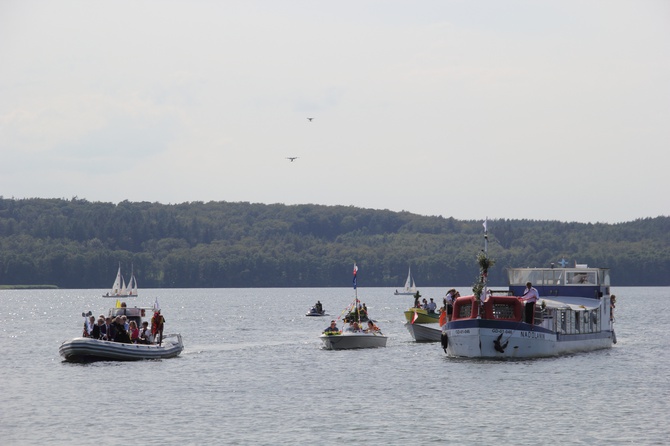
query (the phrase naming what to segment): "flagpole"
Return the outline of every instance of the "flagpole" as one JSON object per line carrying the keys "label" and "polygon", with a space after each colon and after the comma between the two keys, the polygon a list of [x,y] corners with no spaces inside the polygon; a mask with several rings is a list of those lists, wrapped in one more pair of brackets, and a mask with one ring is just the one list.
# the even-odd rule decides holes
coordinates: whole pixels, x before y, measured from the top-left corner
{"label": "flagpole", "polygon": [[[488,217],[485,218],[484,227],[484,237],[485,245],[484,252],[485,250],[485,255],[488,259],[488,227],[487,229],[488,221]],[[483,290],[484,294],[484,300],[486,299],[487,287],[487,274],[485,274],[484,277],[484,286]]]}

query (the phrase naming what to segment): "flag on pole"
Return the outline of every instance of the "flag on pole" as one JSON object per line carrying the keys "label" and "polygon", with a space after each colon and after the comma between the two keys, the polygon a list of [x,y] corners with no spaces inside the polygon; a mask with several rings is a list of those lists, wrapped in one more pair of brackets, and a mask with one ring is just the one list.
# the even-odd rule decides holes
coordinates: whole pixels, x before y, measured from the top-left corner
{"label": "flag on pole", "polygon": [[487,223],[488,217],[486,217],[485,221],[483,223],[484,231],[487,232]]}
{"label": "flag on pole", "polygon": [[415,322],[418,318],[418,312],[414,311],[414,315],[412,319],[411,324],[414,324]]}
{"label": "flag on pole", "polygon": [[353,270],[353,288],[356,289],[357,287],[357,274],[358,268],[356,263],[354,263]]}

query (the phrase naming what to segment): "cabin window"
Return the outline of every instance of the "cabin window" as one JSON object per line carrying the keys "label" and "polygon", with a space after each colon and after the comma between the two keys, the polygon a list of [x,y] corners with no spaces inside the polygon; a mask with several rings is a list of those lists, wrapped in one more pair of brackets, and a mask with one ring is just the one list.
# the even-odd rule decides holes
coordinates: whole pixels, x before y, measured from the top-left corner
{"label": "cabin window", "polygon": [[581,328],[581,312],[577,311],[575,312],[574,313],[574,323],[575,331],[576,333],[580,333],[582,331]]}
{"label": "cabin window", "polygon": [[575,312],[571,310],[566,310],[566,314],[567,322],[566,320],[567,329],[567,333],[570,334],[574,334],[575,332]]}
{"label": "cabin window", "polygon": [[571,272],[573,271],[567,273],[566,279],[568,284],[590,284],[595,285],[597,280],[596,276],[596,272],[593,271],[589,272]]}
{"label": "cabin window", "polygon": [[508,304],[493,304],[493,315],[494,319],[511,319],[511,320],[515,319],[514,310],[514,305]]}
{"label": "cabin window", "polygon": [[470,318],[471,316],[472,308],[472,304],[467,304],[461,306],[459,311],[458,318]]}
{"label": "cabin window", "polygon": [[599,311],[597,310],[592,310],[590,316],[591,330],[592,332],[596,332],[600,331],[599,320]]}
{"label": "cabin window", "polygon": [[566,312],[564,310],[560,310],[562,311],[559,311],[560,327],[560,333],[565,334],[567,330]]}
{"label": "cabin window", "polygon": [[537,285],[556,285],[561,283],[561,279],[564,271],[558,270],[544,270],[543,280],[542,283],[537,283]]}

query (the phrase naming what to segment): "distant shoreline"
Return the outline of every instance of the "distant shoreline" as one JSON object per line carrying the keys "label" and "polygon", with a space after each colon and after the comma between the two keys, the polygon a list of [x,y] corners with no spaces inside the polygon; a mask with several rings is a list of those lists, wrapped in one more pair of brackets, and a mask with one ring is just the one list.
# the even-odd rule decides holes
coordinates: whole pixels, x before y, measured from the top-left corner
{"label": "distant shoreline", "polygon": [[6,289],[4,290],[12,289],[10,290],[25,289],[58,289],[58,286],[54,285],[0,285],[0,289]]}

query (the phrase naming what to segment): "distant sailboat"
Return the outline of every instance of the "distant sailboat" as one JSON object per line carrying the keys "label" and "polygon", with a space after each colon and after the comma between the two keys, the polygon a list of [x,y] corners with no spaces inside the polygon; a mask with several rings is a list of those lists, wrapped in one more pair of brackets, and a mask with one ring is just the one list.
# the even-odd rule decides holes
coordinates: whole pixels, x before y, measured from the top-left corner
{"label": "distant sailboat", "polygon": [[414,280],[411,274],[411,266],[408,270],[408,274],[404,287],[401,291],[396,290],[394,294],[397,295],[412,295],[416,294],[417,290]]}
{"label": "distant sailboat", "polygon": [[121,266],[119,262],[119,267],[117,273],[117,275],[113,284],[110,292],[106,293],[103,297],[137,297],[138,291],[137,281],[133,271],[131,268],[131,276],[127,285],[121,271]]}

